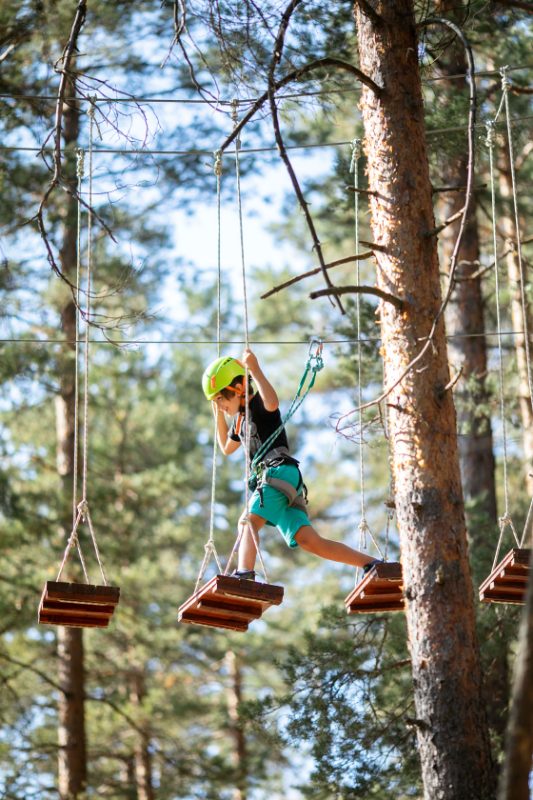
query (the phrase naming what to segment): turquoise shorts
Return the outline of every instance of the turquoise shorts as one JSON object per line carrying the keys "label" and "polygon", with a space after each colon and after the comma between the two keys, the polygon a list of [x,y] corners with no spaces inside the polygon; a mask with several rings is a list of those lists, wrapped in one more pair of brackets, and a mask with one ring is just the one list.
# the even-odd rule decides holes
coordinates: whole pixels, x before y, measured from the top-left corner
{"label": "turquoise shorts", "polygon": [[[249,501],[249,512],[265,519],[267,524],[278,528],[290,549],[298,546],[295,536],[301,527],[311,524],[308,516],[304,511],[289,506],[287,497],[279,491],[268,485],[264,485],[262,490],[263,498],[263,505],[261,505],[261,498],[257,488],[252,494]],[[297,488],[300,481],[300,474],[298,468],[293,465],[283,465],[276,467],[268,467],[266,475],[289,482],[293,486]],[[303,494],[303,486],[301,486],[299,494]]]}

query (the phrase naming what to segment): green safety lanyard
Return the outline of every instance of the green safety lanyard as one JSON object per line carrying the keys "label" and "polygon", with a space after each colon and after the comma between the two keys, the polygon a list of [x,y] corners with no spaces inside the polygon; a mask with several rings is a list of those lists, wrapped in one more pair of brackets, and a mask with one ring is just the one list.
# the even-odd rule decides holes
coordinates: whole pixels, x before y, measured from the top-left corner
{"label": "green safety lanyard", "polygon": [[252,476],[257,473],[260,465],[260,461],[269,450],[271,446],[288,421],[295,413],[301,405],[312,388],[315,382],[317,374],[324,366],[322,356],[323,344],[321,340],[317,339],[313,339],[310,344],[309,353],[305,369],[296,393],[286,414],[283,418],[281,423],[278,427],[261,446],[255,455],[250,466],[250,472]]}

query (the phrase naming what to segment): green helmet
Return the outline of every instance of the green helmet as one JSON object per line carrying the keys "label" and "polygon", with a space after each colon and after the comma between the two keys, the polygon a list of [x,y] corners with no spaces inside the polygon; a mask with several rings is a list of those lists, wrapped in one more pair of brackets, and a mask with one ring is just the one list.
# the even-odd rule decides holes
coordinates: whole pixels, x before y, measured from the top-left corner
{"label": "green helmet", "polygon": [[202,388],[207,399],[211,400],[223,389],[229,386],[236,377],[245,375],[245,369],[243,365],[233,357],[223,357],[215,360],[205,370],[202,377]]}

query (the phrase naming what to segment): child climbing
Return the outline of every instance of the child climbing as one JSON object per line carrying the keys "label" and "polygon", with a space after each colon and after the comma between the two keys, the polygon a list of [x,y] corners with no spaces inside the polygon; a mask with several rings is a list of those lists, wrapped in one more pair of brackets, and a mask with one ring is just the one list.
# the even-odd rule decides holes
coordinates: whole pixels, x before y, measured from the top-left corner
{"label": "child climbing", "polygon": [[[238,567],[232,575],[244,579],[255,580],[256,540],[265,523],[277,527],[290,548],[299,547],[322,558],[361,568],[366,572],[377,560],[342,543],[324,538],[312,526],[306,511],[306,490],[299,468],[299,462],[290,455],[288,440],[281,418],[277,393],[264,374],[254,353],[246,348],[240,361],[232,357],[220,357],[209,365],[203,375],[202,384],[204,393],[211,402],[216,422],[217,441],[223,453],[229,455],[248,443],[250,463],[264,443],[274,436],[267,452],[262,454],[258,468],[252,475],[252,493],[247,507],[239,520],[240,541],[238,557]],[[246,392],[245,380],[246,369],[256,388],[250,383]],[[233,418],[229,426],[225,414]],[[248,435],[246,429],[247,421],[249,425]]]}

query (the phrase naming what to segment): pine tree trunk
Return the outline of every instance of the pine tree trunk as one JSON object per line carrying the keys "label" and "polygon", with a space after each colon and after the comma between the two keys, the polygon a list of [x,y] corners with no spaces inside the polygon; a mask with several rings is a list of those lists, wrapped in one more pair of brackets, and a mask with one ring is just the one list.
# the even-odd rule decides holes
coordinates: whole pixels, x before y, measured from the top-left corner
{"label": "pine tree trunk", "polygon": [[[425,800],[491,800],[495,794],[495,781],[481,688],[481,677],[457,445],[455,410],[451,393],[447,388],[449,375],[443,319],[439,321],[431,348],[388,397],[391,456],[406,598],[406,611],[413,676],[418,740]],[[364,125],[374,240],[377,244],[377,281],[380,288],[406,300],[403,310],[382,302],[381,323],[386,386],[395,383],[426,340],[441,303],[436,237],[427,234],[434,226],[412,0],[383,0],[374,5],[381,19],[376,21],[356,5],[361,69],[385,90],[380,98],[364,86],[361,101]]]}
{"label": "pine tree trunk", "polygon": [[238,707],[242,700],[242,679],[240,666],[236,655],[232,650],[226,652],[226,663],[230,680],[230,685],[227,691],[228,712],[231,723],[231,734],[234,742],[233,757],[236,774],[236,784],[233,794],[233,800],[246,800],[247,796],[246,786],[247,782],[247,751],[245,735],[239,715]]}
{"label": "pine tree trunk", "polygon": [[[505,249],[509,249],[506,260],[511,299],[511,322],[513,331],[524,331],[524,323],[521,292],[522,281],[516,243],[517,237],[515,226],[512,196],[512,181],[510,156],[506,145],[501,150],[498,158],[500,194],[504,202],[504,210],[497,220],[498,229],[503,236]],[[533,496],[533,434],[533,411],[529,387],[527,354],[523,335],[515,335],[515,348],[518,373],[518,397],[523,433],[523,440],[526,469],[525,477],[528,495]],[[526,297],[525,305],[527,330],[532,331],[532,316],[529,302]]]}
{"label": "pine tree trunk", "polygon": [[[480,271],[480,252],[475,197],[471,203],[466,227],[458,254],[457,281],[445,316],[448,339],[448,356],[454,372],[462,371],[454,392],[457,408],[459,437],[458,442],[464,499],[472,505],[472,514],[467,512],[468,534],[474,575],[477,586],[490,571],[498,528],[493,439],[486,382],[488,358],[485,331],[484,302]],[[509,677],[506,630],[501,626],[497,645],[486,654],[486,670],[484,676],[484,690],[490,727],[503,742],[509,696]],[[453,217],[464,205],[468,173],[468,156],[464,153],[446,152],[441,170],[443,187],[458,187],[458,191],[441,194],[440,211],[443,220]],[[446,79],[439,83],[443,98],[463,98],[465,110],[470,95],[466,79],[456,77],[467,73],[467,60],[462,42],[456,40],[448,44],[438,61],[439,74]],[[459,233],[459,219],[444,230],[440,236],[443,272],[448,273],[455,242]],[[441,0],[436,11],[460,25],[461,20],[454,0]],[[487,620],[486,615],[477,622],[483,635]]]}
{"label": "pine tree trunk", "polygon": [[[518,651],[515,666],[511,707],[507,735],[505,760],[499,788],[499,800],[530,800],[529,783],[533,760],[533,591],[533,571],[530,576],[526,602],[520,630]],[[529,546],[533,545],[531,540]]]}
{"label": "pine tree trunk", "polygon": [[[74,800],[85,790],[87,777],[84,702],[84,672],[83,641],[81,629],[58,627],[58,665],[59,679],[63,692],[59,699],[59,757],[58,770],[59,792],[62,800]],[[76,309],[70,291],[65,291],[59,308],[62,331],[68,343],[59,357],[57,366],[59,389],[56,399],[57,467],[62,485],[63,497],[62,525],[65,544],[72,528],[72,495],[74,463],[75,399],[73,345],[76,335]],[[64,194],[62,241],[59,257],[62,272],[74,282],[76,272],[77,203],[70,195]],[[79,110],[76,102],[65,104],[63,136],[67,162],[65,168],[66,179],[74,190],[76,185],[75,150],[79,132]],[[68,91],[70,97],[74,97],[75,87],[71,86]]]}
{"label": "pine tree trunk", "polygon": [[154,800],[155,796],[153,787],[152,768],[152,763],[150,751],[150,736],[148,724],[143,713],[142,707],[145,694],[144,675],[139,671],[135,671],[130,680],[130,698],[133,707],[136,711],[136,719],[138,727],[136,734],[134,757],[135,765],[135,781],[137,793],[137,800]]}

